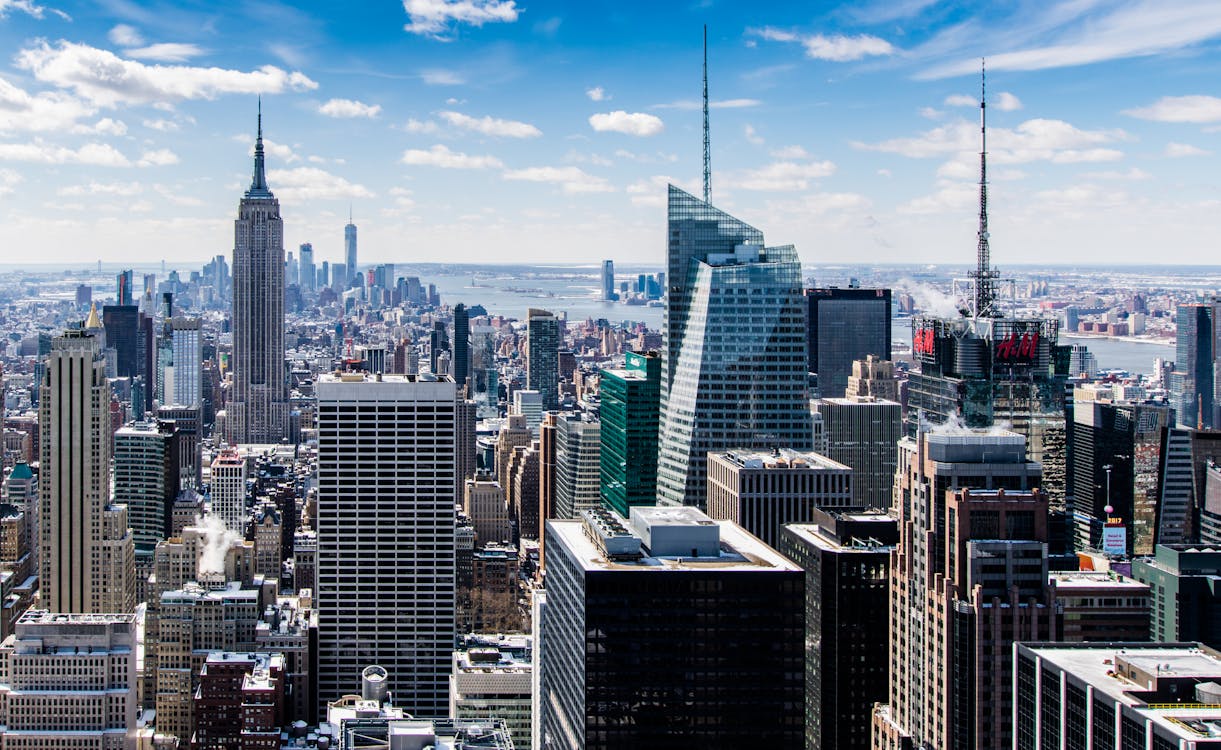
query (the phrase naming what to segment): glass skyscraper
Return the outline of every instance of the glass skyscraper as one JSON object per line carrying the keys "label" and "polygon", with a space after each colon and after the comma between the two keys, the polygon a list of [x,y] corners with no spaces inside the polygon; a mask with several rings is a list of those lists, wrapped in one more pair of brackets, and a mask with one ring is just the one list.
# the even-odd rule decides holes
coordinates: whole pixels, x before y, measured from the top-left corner
{"label": "glass skyscraper", "polygon": [[800,262],[793,246],[765,247],[762,233],[674,186],[669,187],[668,303],[664,332],[657,497],[659,504],[705,506],[707,452],[744,447],[762,449],[780,447],[809,450],[813,437],[807,401],[807,366],[804,305]]}
{"label": "glass skyscraper", "polygon": [[1185,427],[1213,428],[1214,399],[1214,359],[1216,355],[1214,343],[1215,309],[1212,303],[1191,303],[1177,306],[1177,325],[1175,368],[1171,375],[1170,387],[1172,404],[1176,409],[1178,424]]}
{"label": "glass skyscraper", "polygon": [[554,410],[558,408],[559,372],[558,354],[561,341],[559,321],[552,313],[546,310],[530,308],[528,312],[528,328],[527,389],[540,391],[543,410]]}
{"label": "glass skyscraper", "polygon": [[874,355],[883,360],[891,359],[891,289],[865,289],[853,288],[818,288],[806,290],[808,324],[807,337],[809,372],[817,373],[819,395],[823,398],[842,398],[845,394],[854,361]]}
{"label": "glass skyscraper", "polygon": [[661,357],[655,352],[641,353],[627,352],[624,369],[602,369],[600,384],[601,449],[600,454],[600,489],[603,504],[621,515],[630,515],[630,506],[655,504],[656,500],[656,472],[657,468]]}

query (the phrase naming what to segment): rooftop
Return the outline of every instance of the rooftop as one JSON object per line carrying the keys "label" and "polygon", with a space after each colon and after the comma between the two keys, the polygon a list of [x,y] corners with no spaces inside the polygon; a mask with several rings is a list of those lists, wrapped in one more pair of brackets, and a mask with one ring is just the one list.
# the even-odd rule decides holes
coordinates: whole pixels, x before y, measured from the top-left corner
{"label": "rooftop", "polygon": [[1075,589],[1095,589],[1104,587],[1118,592],[1133,593],[1148,593],[1149,586],[1134,579],[1103,571],[1051,571],[1048,577],[1055,583],[1057,590],[1070,593]]}
{"label": "rooftop", "polygon": [[757,451],[738,449],[712,454],[741,468],[756,469],[797,469],[851,471],[850,467],[817,453],[797,451],[784,448],[780,448],[772,451]]}

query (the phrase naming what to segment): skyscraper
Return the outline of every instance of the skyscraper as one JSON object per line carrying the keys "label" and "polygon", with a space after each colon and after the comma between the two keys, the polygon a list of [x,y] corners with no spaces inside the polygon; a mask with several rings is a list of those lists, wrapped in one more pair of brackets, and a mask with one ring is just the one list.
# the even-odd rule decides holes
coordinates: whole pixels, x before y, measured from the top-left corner
{"label": "skyscraper", "polygon": [[853,496],[856,506],[886,509],[891,505],[897,457],[896,446],[901,434],[901,406],[897,402],[866,396],[861,397],[827,398],[812,401],[812,407],[821,418],[826,442],[825,455],[853,468]]}
{"label": "skyscraper", "polygon": [[800,261],[793,246],[764,247],[762,233],[674,186],[670,186],[668,273],[670,287],[663,334],[665,349],[662,365],[660,447],[658,467],[658,504],[704,506],[706,489],[706,456],[709,451],[743,447],[809,449],[813,439],[807,399],[807,363]]}
{"label": "skyscraper", "polygon": [[317,272],[315,266],[312,244],[308,243],[302,243],[299,248],[299,274],[300,284],[303,289],[313,290],[317,288]]}
{"label": "skyscraper", "polygon": [[613,260],[604,260],[602,264],[601,279],[601,299],[604,301],[615,301],[618,297],[615,291],[615,282],[614,265]]}
{"label": "skyscraper", "polygon": [[872,355],[885,360],[891,359],[891,289],[836,288],[811,288],[805,291],[808,324],[807,339],[809,372],[818,374],[819,395],[824,398],[844,396],[854,361]]}
{"label": "skyscraper", "polygon": [[344,226],[345,269],[347,276],[346,284],[337,285],[340,290],[360,285],[357,261],[357,227],[352,221],[350,213],[349,222]]}
{"label": "skyscraper", "polygon": [[199,318],[187,318],[179,317],[172,320],[172,359],[173,363],[172,398],[166,403],[192,407],[199,407],[202,401],[202,357],[201,324]]}
{"label": "skyscraper", "polygon": [[558,409],[559,360],[560,334],[559,322],[553,314],[546,310],[530,308],[528,312],[528,330],[527,389],[540,391],[542,399],[542,407],[544,411]]}
{"label": "skyscraper", "polygon": [[455,632],[455,384],[449,381],[417,381],[409,376],[322,375],[316,387],[318,432],[317,575],[319,698],[322,706],[352,690],[365,666],[376,664],[386,668],[397,705],[416,716],[442,716],[448,709],[448,679]]}
{"label": "skyscraper", "polygon": [[600,415],[602,423],[600,434],[600,490],[603,504],[623,516],[629,516],[631,506],[656,504],[656,495],[661,359],[656,352],[641,353],[627,352],[624,369],[602,369],[600,384]]}
{"label": "skyscraper", "polygon": [[288,436],[288,398],[284,350],[284,263],[283,230],[279,203],[267,186],[260,112],[252,183],[240,203],[235,228],[235,245],[233,253],[233,392],[227,407],[227,436],[230,443],[278,443]]}
{"label": "skyscraper", "polygon": [[133,304],[133,294],[132,290],[133,276],[132,270],[125,270],[119,272],[116,276],[116,306],[129,306]]}
{"label": "skyscraper", "polygon": [[600,422],[585,415],[566,413],[558,415],[556,422],[556,438],[553,516],[562,519],[576,518],[581,510],[598,507],[600,498]]}
{"label": "skyscraper", "polygon": [[246,481],[247,475],[245,458],[236,449],[224,449],[213,459],[210,470],[211,509],[213,514],[221,518],[228,529],[244,535],[246,528]]}
{"label": "skyscraper", "polygon": [[1217,354],[1215,344],[1216,306],[1209,302],[1178,305],[1175,366],[1170,379],[1171,401],[1176,411],[1178,424],[1185,427],[1213,428],[1214,406],[1214,360]]}
{"label": "skyscraper", "polygon": [[[454,322],[454,332],[452,342],[452,373],[454,381],[460,389],[465,385],[471,374],[470,363],[470,319],[468,310],[464,304],[459,303],[453,308]],[[473,395],[468,392],[468,396]]]}
{"label": "skyscraper", "polygon": [[44,606],[56,613],[123,613],[135,611],[134,545],[127,518],[127,506],[112,505],[110,477],[111,441],[110,416],[110,389],[98,340],[89,330],[75,329],[55,338],[46,362],[39,403],[41,470],[39,481],[40,589]]}

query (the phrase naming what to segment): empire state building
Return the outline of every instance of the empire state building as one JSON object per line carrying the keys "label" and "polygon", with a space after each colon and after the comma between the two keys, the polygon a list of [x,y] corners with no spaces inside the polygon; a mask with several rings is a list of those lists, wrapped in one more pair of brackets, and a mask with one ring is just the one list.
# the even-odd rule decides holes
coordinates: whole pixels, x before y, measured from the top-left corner
{"label": "empire state building", "polygon": [[233,255],[233,387],[226,411],[226,436],[229,443],[279,443],[287,437],[289,412],[284,350],[284,268],[283,225],[278,201],[267,186],[260,107],[252,183],[241,200],[235,226],[235,241]]}

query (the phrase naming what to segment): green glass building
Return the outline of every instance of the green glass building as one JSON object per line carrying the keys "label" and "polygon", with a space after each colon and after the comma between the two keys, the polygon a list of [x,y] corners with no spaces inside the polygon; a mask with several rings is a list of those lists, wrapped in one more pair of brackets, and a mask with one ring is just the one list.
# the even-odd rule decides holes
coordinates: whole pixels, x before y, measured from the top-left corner
{"label": "green glass building", "polygon": [[661,371],[661,359],[657,352],[640,353],[628,352],[624,369],[604,369],[601,374],[600,391],[601,444],[600,471],[601,497],[604,505],[625,517],[629,515],[631,506],[656,504],[656,491]]}

